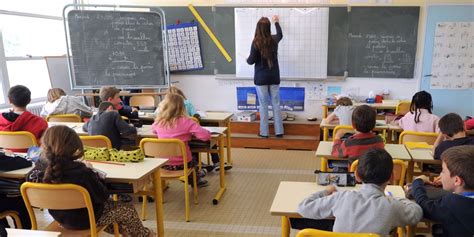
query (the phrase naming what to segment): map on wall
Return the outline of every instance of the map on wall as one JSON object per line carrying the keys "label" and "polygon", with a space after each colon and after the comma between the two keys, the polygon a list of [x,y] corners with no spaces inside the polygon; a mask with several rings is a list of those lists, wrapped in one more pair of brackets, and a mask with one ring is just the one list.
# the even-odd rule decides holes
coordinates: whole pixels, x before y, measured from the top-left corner
{"label": "map on wall", "polygon": [[431,89],[467,89],[474,88],[474,22],[438,22],[436,26],[432,64],[431,82],[430,85]]}

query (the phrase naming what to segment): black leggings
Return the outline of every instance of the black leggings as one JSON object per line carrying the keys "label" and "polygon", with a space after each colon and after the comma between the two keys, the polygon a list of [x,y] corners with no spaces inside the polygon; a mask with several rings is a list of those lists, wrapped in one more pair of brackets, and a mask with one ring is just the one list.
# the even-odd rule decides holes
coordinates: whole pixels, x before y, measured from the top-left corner
{"label": "black leggings", "polygon": [[[15,197],[7,197],[1,194],[0,199],[0,212],[6,211],[10,210],[18,212],[21,222],[23,230],[24,229],[31,229],[31,221],[27,210],[23,200],[21,196]],[[1,221],[0,219],[0,225],[2,225],[5,227],[9,227],[8,223],[6,219],[2,219]]]}

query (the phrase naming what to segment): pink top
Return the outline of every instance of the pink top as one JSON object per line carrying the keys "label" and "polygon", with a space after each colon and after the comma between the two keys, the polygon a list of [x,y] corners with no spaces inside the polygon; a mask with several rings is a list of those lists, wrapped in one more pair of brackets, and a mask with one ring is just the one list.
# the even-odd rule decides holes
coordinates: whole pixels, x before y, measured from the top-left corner
{"label": "pink top", "polygon": [[[200,140],[206,141],[211,138],[211,133],[207,130],[202,127],[192,119],[188,117],[180,117],[177,121],[174,127],[160,127],[156,122],[152,125],[152,129],[155,134],[157,134],[158,138],[176,138],[182,140],[186,144],[186,148],[188,160],[188,162],[192,160],[192,155],[188,143],[192,139],[192,135],[193,136]],[[183,165],[182,157],[169,157],[169,162],[166,164],[175,166],[179,165]]]}
{"label": "pink top", "polygon": [[439,121],[439,117],[433,114],[430,114],[427,109],[420,109],[417,111],[422,113],[419,117],[419,122],[415,124],[415,113],[408,112],[404,117],[399,120],[399,126],[404,130],[414,131],[419,132],[439,132],[438,121]]}

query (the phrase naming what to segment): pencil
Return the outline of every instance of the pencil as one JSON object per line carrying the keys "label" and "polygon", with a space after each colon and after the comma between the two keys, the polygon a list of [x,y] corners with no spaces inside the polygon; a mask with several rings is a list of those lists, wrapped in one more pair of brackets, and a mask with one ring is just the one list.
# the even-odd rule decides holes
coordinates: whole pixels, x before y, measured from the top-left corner
{"label": "pencil", "polygon": [[86,161],[94,163],[100,163],[109,164],[116,165],[125,166],[125,163],[122,163],[110,161],[106,161],[90,160],[86,160]]}

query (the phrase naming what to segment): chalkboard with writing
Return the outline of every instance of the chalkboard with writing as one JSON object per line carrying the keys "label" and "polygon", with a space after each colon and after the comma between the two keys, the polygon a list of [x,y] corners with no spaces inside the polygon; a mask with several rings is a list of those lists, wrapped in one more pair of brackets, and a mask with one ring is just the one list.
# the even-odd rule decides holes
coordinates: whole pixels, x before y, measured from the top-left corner
{"label": "chalkboard with writing", "polygon": [[104,85],[113,85],[124,88],[164,87],[168,82],[167,64],[164,56],[163,33],[164,16],[155,12],[137,12],[86,10],[70,10],[67,15],[67,26],[69,34],[71,59],[70,65],[73,88],[83,89],[88,88],[98,88]]}
{"label": "chalkboard with writing", "polygon": [[413,78],[416,52],[419,11],[419,7],[353,7],[349,13],[348,45],[349,45],[347,58],[348,72],[349,77],[398,78]]}

